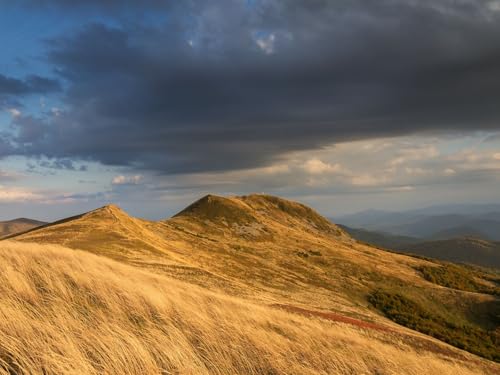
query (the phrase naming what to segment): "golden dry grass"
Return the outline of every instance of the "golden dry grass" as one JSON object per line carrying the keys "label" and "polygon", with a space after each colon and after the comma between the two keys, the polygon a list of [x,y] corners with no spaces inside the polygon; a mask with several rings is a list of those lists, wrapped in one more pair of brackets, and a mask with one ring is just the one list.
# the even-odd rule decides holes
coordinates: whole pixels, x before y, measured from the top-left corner
{"label": "golden dry grass", "polygon": [[461,359],[449,354],[438,354],[416,349],[387,333],[362,331],[346,325],[305,317],[240,299],[206,291],[199,287],[157,275],[98,256],[53,245],[45,246],[26,243],[2,242],[0,248],[0,374],[337,374],[472,374],[491,373],[499,367],[450,348],[450,353],[460,353]]}

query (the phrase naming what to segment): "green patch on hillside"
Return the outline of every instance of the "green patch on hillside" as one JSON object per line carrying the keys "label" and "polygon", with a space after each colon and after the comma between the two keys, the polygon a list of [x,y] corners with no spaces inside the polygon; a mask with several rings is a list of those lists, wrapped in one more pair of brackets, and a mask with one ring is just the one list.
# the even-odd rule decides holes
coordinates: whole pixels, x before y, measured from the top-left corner
{"label": "green patch on hillside", "polygon": [[466,267],[450,264],[445,264],[438,266],[422,266],[418,268],[424,278],[433,283],[446,287],[464,291],[488,294],[493,295],[500,295],[500,288],[497,286],[492,286],[479,282],[480,279],[491,281],[491,276],[483,277],[476,271],[470,270]]}
{"label": "green patch on hillside", "polygon": [[499,336],[493,332],[471,325],[457,323],[443,316],[430,311],[419,303],[415,302],[402,294],[378,290],[369,295],[368,301],[386,316],[390,319],[399,324],[431,336],[457,347],[491,360],[500,362],[499,341]]}

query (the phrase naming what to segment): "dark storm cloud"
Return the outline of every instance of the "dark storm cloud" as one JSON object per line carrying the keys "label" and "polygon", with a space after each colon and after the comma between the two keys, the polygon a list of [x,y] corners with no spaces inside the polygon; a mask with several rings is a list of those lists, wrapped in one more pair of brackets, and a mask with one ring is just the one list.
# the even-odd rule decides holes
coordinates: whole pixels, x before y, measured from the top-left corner
{"label": "dark storm cloud", "polygon": [[163,8],[169,4],[172,0],[143,0],[139,1],[135,0],[20,0],[19,3],[37,8],[41,7],[52,6],[67,8],[73,8],[93,6],[99,8],[114,8],[135,7],[142,8],[146,7],[157,8]]}
{"label": "dark storm cloud", "polygon": [[60,170],[79,171],[87,171],[88,167],[84,165],[77,167],[72,160],[68,159],[57,159],[59,160],[54,160],[50,161],[46,160],[42,160],[38,161],[38,165],[41,167],[52,169]]}
{"label": "dark storm cloud", "polygon": [[59,81],[35,75],[31,75],[25,78],[24,80],[8,77],[0,73],[0,96],[19,96],[33,94],[43,94],[58,91],[60,90],[60,86]]}
{"label": "dark storm cloud", "polygon": [[73,35],[53,39],[48,45],[50,62],[69,86],[65,100],[66,110],[50,119],[40,120],[39,127],[27,122],[23,129],[44,131],[21,146],[23,154],[65,158],[77,158],[157,170],[166,173],[235,169],[262,165],[280,157],[284,152],[313,148],[345,140],[437,130],[500,129],[498,98],[500,90],[500,15],[494,1],[412,1],[408,0],[360,1],[226,1],[213,2],[191,1],[168,7],[168,21],[159,26],[124,23],[115,28],[102,24],[89,25]]}
{"label": "dark storm cloud", "polygon": [[[59,81],[35,75],[31,75],[23,79],[19,79],[6,76],[0,73],[0,111],[9,108],[23,106],[19,100],[22,97],[34,94],[46,94],[56,92],[61,89]],[[0,148],[0,155],[2,155],[2,151]],[[0,147],[2,142],[0,139]]]}

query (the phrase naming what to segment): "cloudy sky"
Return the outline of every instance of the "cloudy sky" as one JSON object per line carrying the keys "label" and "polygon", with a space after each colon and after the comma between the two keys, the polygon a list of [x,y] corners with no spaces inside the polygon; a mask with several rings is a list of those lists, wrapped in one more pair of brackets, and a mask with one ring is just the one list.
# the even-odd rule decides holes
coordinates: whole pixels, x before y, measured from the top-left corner
{"label": "cloudy sky", "polygon": [[107,0],[0,0],[0,220],[21,216],[51,220],[97,207],[109,202],[117,203],[133,214],[154,219],[169,216],[204,193],[237,194],[264,192],[303,201],[330,216],[371,208],[400,210],[437,204],[498,202],[500,198],[500,0],[219,0],[215,1]]}

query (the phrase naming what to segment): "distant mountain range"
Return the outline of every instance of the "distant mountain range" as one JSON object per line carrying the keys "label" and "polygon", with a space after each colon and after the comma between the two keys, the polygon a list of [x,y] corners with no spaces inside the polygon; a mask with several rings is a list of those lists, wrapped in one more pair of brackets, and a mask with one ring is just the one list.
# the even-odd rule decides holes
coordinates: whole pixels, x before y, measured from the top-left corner
{"label": "distant mountain range", "polygon": [[352,228],[342,225],[338,225],[345,231],[354,238],[359,241],[386,249],[404,253],[413,254],[458,263],[467,263],[492,268],[496,268],[500,269],[500,242],[487,241],[477,237],[454,237],[442,240],[424,240],[413,237],[393,235],[388,233],[371,231],[363,229]]}
{"label": "distant mountain range", "polygon": [[422,242],[402,247],[401,250],[407,252],[438,259],[447,260],[455,262],[475,264],[486,267],[500,268],[500,242],[491,242],[476,238],[464,237],[466,238],[456,238],[445,240]]}
{"label": "distant mountain range", "polygon": [[500,205],[456,205],[454,206],[440,206],[404,212],[394,212],[371,210],[333,218],[336,223],[340,223],[351,228],[363,229],[371,231],[387,233],[393,235],[419,238],[423,240],[442,240],[457,237],[477,237],[492,241],[500,241]]}
{"label": "distant mountain range", "polygon": [[0,221],[0,238],[6,236],[14,234],[23,232],[37,227],[47,224],[47,223],[41,221],[24,218],[13,219],[15,220],[4,221]]}
{"label": "distant mountain range", "polygon": [[488,267],[500,268],[500,207],[496,205],[462,205],[460,206],[442,206],[404,212],[392,212],[371,210],[341,217],[335,219],[345,231],[357,240],[387,249],[445,260],[453,262],[468,263]]}

